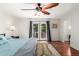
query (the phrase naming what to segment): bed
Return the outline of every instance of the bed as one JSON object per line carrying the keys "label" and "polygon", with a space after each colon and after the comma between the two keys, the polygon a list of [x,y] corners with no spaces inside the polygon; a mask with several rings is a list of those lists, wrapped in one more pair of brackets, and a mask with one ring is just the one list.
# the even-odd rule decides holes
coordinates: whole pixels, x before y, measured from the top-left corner
{"label": "bed", "polygon": [[7,42],[3,43],[5,44],[0,45],[0,56],[34,56],[35,54],[36,46],[37,42],[38,41],[33,38],[28,39],[30,38],[21,38],[17,39],[9,38],[11,39],[7,40]]}

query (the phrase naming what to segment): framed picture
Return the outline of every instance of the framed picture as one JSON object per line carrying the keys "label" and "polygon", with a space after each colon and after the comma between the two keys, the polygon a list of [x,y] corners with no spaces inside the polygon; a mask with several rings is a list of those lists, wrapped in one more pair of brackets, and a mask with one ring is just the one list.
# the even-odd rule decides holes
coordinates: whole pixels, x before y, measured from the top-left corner
{"label": "framed picture", "polygon": [[52,27],[52,28],[56,29],[57,28],[57,24],[53,24]]}

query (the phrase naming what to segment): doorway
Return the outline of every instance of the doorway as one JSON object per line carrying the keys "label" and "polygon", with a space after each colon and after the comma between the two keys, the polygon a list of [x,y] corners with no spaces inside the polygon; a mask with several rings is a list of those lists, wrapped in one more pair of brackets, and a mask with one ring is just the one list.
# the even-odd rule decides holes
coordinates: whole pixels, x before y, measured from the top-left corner
{"label": "doorway", "polygon": [[42,21],[39,22],[36,21],[32,22],[32,37],[36,38],[37,40],[42,41],[47,40],[47,23],[45,22],[40,22]]}

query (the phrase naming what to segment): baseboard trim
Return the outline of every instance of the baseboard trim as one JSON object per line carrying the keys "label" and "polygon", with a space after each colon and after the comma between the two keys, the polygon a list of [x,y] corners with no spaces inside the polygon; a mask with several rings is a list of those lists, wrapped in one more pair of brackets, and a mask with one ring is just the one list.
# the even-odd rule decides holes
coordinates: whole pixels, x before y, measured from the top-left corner
{"label": "baseboard trim", "polygon": [[[53,42],[63,42],[59,40],[55,41],[50,41]],[[47,40],[36,40],[39,41],[49,41]],[[63,41],[66,42],[70,42],[68,41]]]}
{"label": "baseboard trim", "polygon": [[79,50],[71,46],[69,47],[79,52]]}

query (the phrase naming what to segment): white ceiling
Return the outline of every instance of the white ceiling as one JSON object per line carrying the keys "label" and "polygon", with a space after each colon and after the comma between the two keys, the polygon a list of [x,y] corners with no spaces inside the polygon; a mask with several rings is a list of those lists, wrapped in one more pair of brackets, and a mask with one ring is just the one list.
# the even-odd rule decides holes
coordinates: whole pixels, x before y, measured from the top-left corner
{"label": "white ceiling", "polygon": [[37,16],[33,15],[36,13],[36,10],[29,10],[23,11],[20,9],[34,9],[35,8],[35,4],[33,4],[27,3],[29,4],[23,3],[8,3],[10,4],[6,3],[0,3],[0,11],[10,15],[13,16],[15,16],[19,18],[24,18],[31,17],[29,18],[34,17],[34,18],[37,17],[41,17],[39,18],[44,17],[42,18],[46,17],[44,18],[48,17],[46,18],[53,17],[59,17],[69,12],[69,11],[73,10],[73,7],[75,9],[78,5],[79,7],[79,4],[63,3],[60,3],[59,6],[53,8],[48,10],[51,14],[52,15],[43,15]]}

